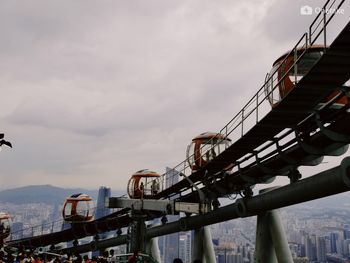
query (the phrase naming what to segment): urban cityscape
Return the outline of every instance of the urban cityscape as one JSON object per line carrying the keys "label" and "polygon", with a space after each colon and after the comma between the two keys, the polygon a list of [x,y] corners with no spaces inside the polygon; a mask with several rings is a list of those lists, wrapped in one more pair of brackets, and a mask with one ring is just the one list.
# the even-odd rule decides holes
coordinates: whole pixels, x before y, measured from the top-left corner
{"label": "urban cityscape", "polygon": [[[344,202],[332,207],[310,202],[304,204],[280,209],[279,214],[282,221],[294,262],[324,263],[329,262],[350,262],[350,207]],[[254,263],[254,255],[256,228],[256,217],[249,218],[239,219],[224,222],[210,226],[217,263]],[[13,204],[14,203],[0,203],[1,207],[12,215],[12,233],[19,238],[32,235],[36,231],[44,231],[42,225],[56,224],[62,226],[63,221],[61,214],[62,205],[51,205],[43,203]],[[159,245],[162,262],[171,262],[175,258],[179,257],[186,263],[191,263],[191,252],[193,237],[193,232],[181,232],[157,238]],[[110,195],[110,188],[101,187],[99,193],[99,200]],[[125,245],[112,248],[120,254],[126,251]],[[96,209],[96,216],[103,216],[109,209]],[[179,216],[168,216],[169,221],[177,220]],[[88,237],[85,242],[92,241]],[[28,229],[23,233],[21,229]],[[109,237],[115,233],[108,233]],[[36,228],[32,226],[41,226]]]}

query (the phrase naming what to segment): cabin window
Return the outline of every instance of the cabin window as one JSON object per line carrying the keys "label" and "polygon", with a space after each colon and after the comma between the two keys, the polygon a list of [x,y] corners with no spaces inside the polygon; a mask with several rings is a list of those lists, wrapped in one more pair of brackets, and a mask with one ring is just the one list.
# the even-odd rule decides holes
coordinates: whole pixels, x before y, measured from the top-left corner
{"label": "cabin window", "polygon": [[298,61],[296,71],[295,71],[293,67],[289,73],[289,75],[296,76],[305,76],[308,72],[317,62],[323,54],[323,51],[313,51],[307,53]]}
{"label": "cabin window", "polygon": [[64,213],[66,217],[69,216],[71,216],[72,208],[72,203],[66,203]]}
{"label": "cabin window", "polygon": [[80,216],[84,216],[84,217],[89,215],[89,203],[86,201],[79,201],[77,204],[76,210],[76,214]]}

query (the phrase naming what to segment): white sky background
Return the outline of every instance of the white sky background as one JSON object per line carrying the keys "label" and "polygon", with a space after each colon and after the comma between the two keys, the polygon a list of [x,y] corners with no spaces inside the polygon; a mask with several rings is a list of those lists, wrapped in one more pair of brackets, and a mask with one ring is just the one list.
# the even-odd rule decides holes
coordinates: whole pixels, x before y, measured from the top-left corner
{"label": "white sky background", "polygon": [[[307,4],[313,7],[322,6],[324,1],[315,0],[295,1],[260,0],[240,1],[229,0],[213,1],[205,0],[89,1],[85,0],[69,1],[4,1],[0,1],[0,83],[2,99],[0,106],[0,126],[5,138],[13,143],[14,149],[4,149],[0,154],[0,189],[29,185],[48,184],[64,187],[81,187],[95,189],[102,185],[117,189],[124,189],[131,174],[140,169],[148,168],[163,173],[166,166],[173,167],[184,159],[186,147],[194,136],[206,131],[219,131],[240,109],[261,86],[265,77],[275,59],[292,47],[309,25],[315,16],[300,16],[300,6]],[[337,35],[349,16],[350,8],[348,1],[344,6],[345,14],[339,15],[330,33]],[[333,159],[326,165],[337,165],[342,158]]]}

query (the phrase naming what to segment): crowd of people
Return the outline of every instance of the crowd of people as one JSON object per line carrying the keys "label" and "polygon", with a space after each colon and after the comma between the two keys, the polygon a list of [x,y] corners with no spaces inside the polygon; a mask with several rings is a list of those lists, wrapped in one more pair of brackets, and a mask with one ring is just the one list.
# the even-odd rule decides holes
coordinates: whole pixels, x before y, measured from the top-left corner
{"label": "crowd of people", "polygon": [[[173,263],[183,263],[182,259],[178,258],[175,258],[173,261]],[[198,259],[196,259],[192,262],[195,263],[202,263],[202,261]]]}
{"label": "crowd of people", "polygon": [[[32,252],[25,251],[17,253],[17,255],[13,255],[4,251],[0,251],[0,263],[119,263],[126,262],[130,263],[143,262],[148,262],[140,259],[139,255],[135,254],[130,256],[126,258],[121,261],[115,254],[113,248],[108,251],[104,251],[101,256],[94,256],[90,258],[86,255],[75,254],[73,255],[68,254],[60,255],[52,253],[46,253],[36,254]],[[183,261],[179,258],[175,258],[172,263],[183,263]],[[201,263],[202,261],[197,259],[192,262],[194,263]]]}
{"label": "crowd of people", "polygon": [[80,254],[76,254],[72,255],[68,254],[60,255],[52,253],[46,253],[36,254],[32,252],[21,252],[16,255],[13,255],[9,253],[5,253],[4,251],[0,251],[0,263],[119,263],[116,256],[114,255],[114,251],[112,248],[109,252],[107,251],[103,252],[101,256],[97,257],[94,256],[90,258],[86,255],[82,256]]}

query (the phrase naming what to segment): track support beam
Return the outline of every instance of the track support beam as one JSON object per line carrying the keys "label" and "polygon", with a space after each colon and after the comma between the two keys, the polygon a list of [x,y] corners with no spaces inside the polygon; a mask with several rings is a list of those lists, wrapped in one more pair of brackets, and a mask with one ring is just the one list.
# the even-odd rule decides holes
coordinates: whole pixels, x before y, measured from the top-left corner
{"label": "track support beam", "polygon": [[[193,230],[209,225],[241,217],[247,217],[261,214],[267,211],[317,199],[348,191],[350,190],[350,157],[345,157],[340,165],[296,182],[270,191],[259,195],[248,198],[239,199],[234,203],[207,213],[205,214],[182,218],[178,221],[165,224],[166,225],[157,226],[147,229],[146,235],[146,239],[150,239],[156,237],[178,232]],[[97,245],[100,248],[124,244],[127,242],[121,242],[121,237],[103,240],[103,245],[100,240]]]}
{"label": "track support beam", "polygon": [[257,215],[267,211],[309,201],[328,196],[344,192],[350,190],[350,156],[342,160],[340,165],[299,181],[250,198],[239,199],[234,203],[205,214],[186,218],[182,218],[178,221],[155,227],[148,229],[147,234],[148,238],[165,235],[182,231],[186,231],[221,222],[241,217],[247,217]]}

